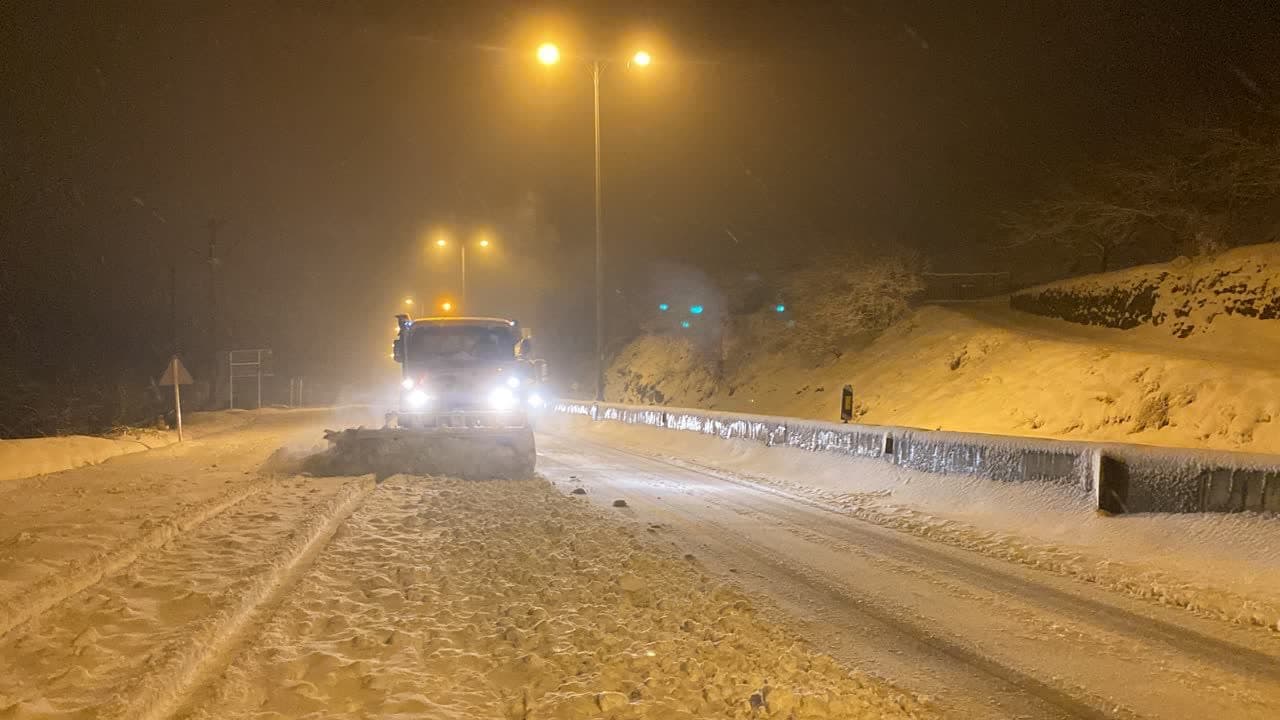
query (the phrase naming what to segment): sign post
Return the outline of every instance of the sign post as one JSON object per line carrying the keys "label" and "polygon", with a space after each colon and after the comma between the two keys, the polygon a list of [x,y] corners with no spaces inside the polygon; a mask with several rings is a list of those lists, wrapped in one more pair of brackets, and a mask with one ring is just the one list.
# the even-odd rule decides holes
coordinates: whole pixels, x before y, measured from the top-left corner
{"label": "sign post", "polygon": [[190,384],[194,381],[176,354],[171,359],[158,384],[162,386],[167,385],[172,385],[174,389],[174,403],[179,443],[184,441],[181,407],[180,388],[181,384]]}
{"label": "sign post", "polygon": [[[180,389],[181,383],[175,382],[173,386],[174,390],[174,400],[178,440],[180,443],[184,441],[181,406]],[[174,375],[177,376],[178,359],[175,354],[171,359],[170,367]]]}
{"label": "sign post", "polygon": [[232,350],[228,352],[228,407],[234,409],[235,391],[234,383],[237,378],[252,378],[256,379],[257,397],[257,407],[262,408],[262,378],[273,376],[272,367],[272,349],[255,349]]}

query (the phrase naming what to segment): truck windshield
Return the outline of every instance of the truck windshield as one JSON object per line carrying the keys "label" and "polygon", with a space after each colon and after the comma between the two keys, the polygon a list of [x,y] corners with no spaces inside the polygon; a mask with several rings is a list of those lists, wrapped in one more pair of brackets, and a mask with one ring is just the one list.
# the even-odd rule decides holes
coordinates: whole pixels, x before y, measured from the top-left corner
{"label": "truck windshield", "polygon": [[511,331],[505,328],[466,326],[418,326],[411,331],[408,352],[408,362],[499,360],[514,358],[514,342]]}

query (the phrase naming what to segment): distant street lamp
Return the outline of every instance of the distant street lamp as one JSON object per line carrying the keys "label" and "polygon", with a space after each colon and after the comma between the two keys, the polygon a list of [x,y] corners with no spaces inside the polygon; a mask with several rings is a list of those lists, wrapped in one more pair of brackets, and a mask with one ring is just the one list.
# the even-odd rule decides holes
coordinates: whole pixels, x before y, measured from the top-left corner
{"label": "distant street lamp", "polygon": [[[604,296],[603,292],[604,278],[604,258],[601,185],[600,77],[602,66],[608,61],[594,56],[589,60],[593,86],[595,209],[595,276],[596,330],[595,365],[595,400],[603,400],[604,378]],[[558,64],[561,54],[556,44],[545,42],[537,48],[536,55],[539,62],[548,66]],[[639,50],[630,59],[630,65],[641,68],[648,67],[652,62],[652,56],[647,51]]]}
{"label": "distant street lamp", "polygon": [[[460,251],[460,274],[461,284],[459,300],[459,308],[469,308],[467,292],[467,242],[458,243]],[[493,242],[487,237],[481,237],[475,241],[475,245],[483,250],[491,249]],[[440,237],[435,242],[437,248],[446,249],[450,243],[446,238]]]}
{"label": "distant street lamp", "polygon": [[412,297],[408,297],[404,299],[404,304],[414,310],[415,314],[421,315],[421,305],[415,301]]}

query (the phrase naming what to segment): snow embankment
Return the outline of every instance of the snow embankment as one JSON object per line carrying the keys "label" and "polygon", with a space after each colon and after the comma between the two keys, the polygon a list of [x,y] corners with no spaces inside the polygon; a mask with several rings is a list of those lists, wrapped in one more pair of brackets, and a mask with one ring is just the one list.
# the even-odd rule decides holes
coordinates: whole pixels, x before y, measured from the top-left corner
{"label": "snow embankment", "polygon": [[[131,429],[118,434],[103,437],[78,435],[42,438],[0,439],[0,482],[42,475],[100,463],[119,456],[171,445],[178,441],[176,432],[155,430]],[[260,411],[236,410],[192,413],[184,424],[184,435],[193,439],[242,426],[250,422],[259,413],[272,411],[268,409]]]}
{"label": "snow embankment", "polygon": [[1211,331],[1182,340],[1150,325],[1129,330],[1093,327],[1021,313],[995,303],[947,307],[925,306],[890,328],[867,346],[826,363],[807,362],[785,348],[743,348],[740,356],[729,358],[723,375],[689,372],[689,361],[668,361],[674,339],[640,338],[622,352],[608,374],[607,396],[612,400],[838,421],[842,385],[854,388],[856,422],[965,432],[1270,453],[1280,453],[1280,377],[1271,358],[1280,352],[1280,322],[1249,319],[1217,319]]}
{"label": "snow embankment", "polygon": [[1194,259],[1182,257],[1172,261],[1055,282],[1023,290],[1011,296],[1011,306],[1023,311],[1089,325],[1126,329],[1147,325],[1158,327],[1179,339],[1214,332],[1227,320],[1248,320],[1255,332],[1269,331],[1271,323],[1255,322],[1280,319],[1280,244],[1274,243],[1237,248],[1219,255]]}

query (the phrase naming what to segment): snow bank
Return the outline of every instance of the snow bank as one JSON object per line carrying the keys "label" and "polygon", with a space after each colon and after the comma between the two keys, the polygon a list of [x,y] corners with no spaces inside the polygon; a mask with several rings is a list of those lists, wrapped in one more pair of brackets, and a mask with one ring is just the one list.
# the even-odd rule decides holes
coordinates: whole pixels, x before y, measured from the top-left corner
{"label": "snow bank", "polygon": [[[1280,454],[1280,377],[1274,359],[1280,355],[1280,323],[1220,314],[1206,331],[1179,340],[1162,327],[1144,326],[1129,331],[1092,327],[1010,310],[1006,304],[976,303],[949,307],[925,306],[881,335],[867,347],[829,362],[807,362],[787,346],[743,348],[710,392],[700,385],[691,389],[652,369],[628,387],[648,386],[663,393],[662,405],[829,420],[838,420],[842,385],[853,386],[856,420],[861,423],[989,434]],[[644,355],[632,369],[659,367],[664,360],[658,348],[637,342],[631,349]],[[612,383],[608,399],[626,402],[649,402]],[[626,353],[609,372],[614,379],[632,355]]]}
{"label": "snow bank", "polygon": [[[56,437],[0,440],[0,482],[47,474],[101,463],[118,456],[171,445],[177,442],[177,432],[132,429],[116,435],[103,437],[77,435]],[[270,409],[258,411],[223,411],[191,413],[184,423],[184,434],[192,439],[242,426],[261,413],[280,412]]]}
{"label": "snow bank", "polygon": [[87,436],[74,436],[43,438],[0,440],[0,481],[17,479],[60,471],[98,463],[117,456],[167,444],[163,434],[157,433],[146,438],[149,442]]}
{"label": "snow bank", "polygon": [[1158,326],[1179,339],[1212,331],[1216,320],[1230,316],[1260,320],[1280,319],[1280,244],[1270,243],[1239,248],[1214,256],[1192,260],[1181,258],[1168,263],[1146,265],[1119,271],[1055,282],[1015,293],[1011,299],[1012,306],[1020,310],[1085,324],[1125,329],[1146,325]]}

